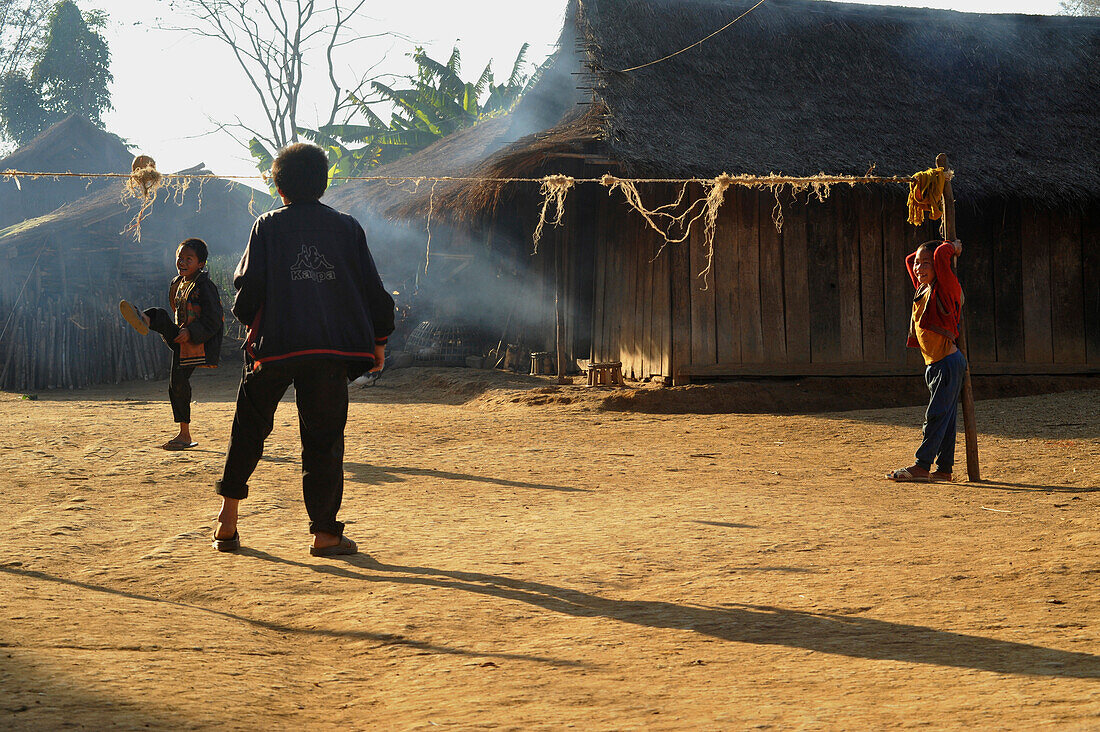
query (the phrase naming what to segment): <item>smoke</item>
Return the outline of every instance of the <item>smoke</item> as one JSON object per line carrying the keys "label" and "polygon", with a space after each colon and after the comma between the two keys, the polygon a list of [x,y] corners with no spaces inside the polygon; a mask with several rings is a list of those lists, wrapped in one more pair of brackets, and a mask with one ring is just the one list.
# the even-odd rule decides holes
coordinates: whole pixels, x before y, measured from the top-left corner
{"label": "smoke", "polygon": [[534,269],[529,238],[503,231],[504,226],[498,226],[491,237],[486,233],[433,221],[432,251],[428,253],[423,222],[395,223],[376,217],[360,219],[367,233],[368,243],[384,283],[394,296],[404,332],[395,333],[394,342],[400,344],[416,324],[425,320],[475,330],[486,345],[495,345],[502,335],[512,342],[523,340],[545,340],[546,319],[553,307],[553,285]]}

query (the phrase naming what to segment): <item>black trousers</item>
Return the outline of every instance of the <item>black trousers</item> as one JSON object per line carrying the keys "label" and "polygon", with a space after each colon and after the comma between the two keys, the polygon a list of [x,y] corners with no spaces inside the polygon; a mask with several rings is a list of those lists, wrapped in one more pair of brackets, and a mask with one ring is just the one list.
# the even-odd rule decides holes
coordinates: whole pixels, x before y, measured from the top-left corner
{"label": "black trousers", "polygon": [[310,522],[310,533],[323,532],[340,536],[345,525],[335,519],[342,503],[343,481],[344,432],[348,412],[347,367],[346,362],[318,359],[282,364],[266,364],[257,372],[246,367],[239,387],[229,446],[222,478],[216,485],[217,495],[243,500],[248,494],[248,482],[263,453],[264,441],[273,429],[273,420],[278,404],[291,384],[295,386],[295,397],[299,416],[302,450],[303,496]]}
{"label": "black trousers", "polygon": [[193,366],[179,366],[179,344],[174,343],[174,339],[179,335],[180,328],[174,323],[169,313],[161,308],[151,308],[143,311],[150,319],[150,329],[161,335],[173,353],[168,392],[175,422],[189,424],[191,420],[190,405],[192,397],[192,392],[189,380],[195,369]]}

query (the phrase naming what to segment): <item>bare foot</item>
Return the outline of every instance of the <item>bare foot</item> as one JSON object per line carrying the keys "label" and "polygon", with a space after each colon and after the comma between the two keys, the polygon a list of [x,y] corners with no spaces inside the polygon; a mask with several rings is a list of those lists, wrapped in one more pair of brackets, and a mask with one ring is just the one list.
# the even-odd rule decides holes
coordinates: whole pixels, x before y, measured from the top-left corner
{"label": "bare foot", "polygon": [[318,532],[313,535],[313,541],[311,546],[314,548],[321,549],[338,545],[342,537],[323,532]]}
{"label": "bare foot", "polygon": [[223,504],[215,525],[214,537],[217,539],[229,539],[233,537],[237,531],[239,500],[230,498],[223,497]]}
{"label": "bare foot", "polygon": [[930,480],[940,482],[953,482],[953,477],[952,472],[947,471],[938,470],[929,474]]}

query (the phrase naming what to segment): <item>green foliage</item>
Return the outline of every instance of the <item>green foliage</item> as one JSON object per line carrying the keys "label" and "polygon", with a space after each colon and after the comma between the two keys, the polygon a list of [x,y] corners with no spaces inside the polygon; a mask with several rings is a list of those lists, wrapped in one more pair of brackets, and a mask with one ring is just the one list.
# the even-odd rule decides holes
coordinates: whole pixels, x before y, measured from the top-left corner
{"label": "green foliage", "polygon": [[[274,159],[274,154],[267,147],[264,143],[254,136],[249,140],[248,147],[251,155],[255,161],[257,169],[266,176],[270,172]],[[272,196],[277,196],[278,192],[272,180],[265,178],[270,192]]]}
{"label": "green foliage", "polygon": [[[368,102],[353,96],[348,97],[367,124],[337,124],[321,126],[317,129],[299,128],[298,133],[327,150],[331,164],[330,177],[365,175],[372,168],[425,148],[445,136],[474,124],[481,119],[510,111],[524,91],[530,79],[524,74],[528,44],[523,44],[506,83],[495,85],[491,65],[487,65],[475,82],[464,82],[461,77],[461,55],[456,46],[445,63],[432,59],[420,48],[410,55],[417,67],[416,74],[400,79],[407,83],[398,88],[376,81],[371,84],[378,101]],[[390,103],[395,109],[387,125],[371,108],[371,103]],[[253,156],[261,170],[267,171],[271,165],[253,148]]]}
{"label": "green foliage", "polygon": [[1100,16],[1100,0],[1061,0],[1060,6],[1062,14],[1082,16]]}
{"label": "green foliage", "polygon": [[47,21],[51,5],[47,0],[0,0],[0,78],[17,71],[25,72],[27,54],[41,45],[45,37]]}
{"label": "green foliage", "polygon": [[79,114],[97,125],[102,125],[101,116],[111,105],[108,87],[113,78],[109,71],[110,53],[106,42],[100,33],[106,22],[106,15],[97,11],[82,13],[71,0],[61,0],[54,7],[50,15],[43,46],[33,51],[34,62],[28,77],[17,71],[10,72],[0,82],[0,114],[6,134],[21,145],[46,128],[69,115]]}
{"label": "green foliage", "polygon": [[19,72],[13,72],[0,79],[0,122],[7,137],[21,144],[31,139],[42,131],[46,114],[38,88],[30,80],[27,76]]}

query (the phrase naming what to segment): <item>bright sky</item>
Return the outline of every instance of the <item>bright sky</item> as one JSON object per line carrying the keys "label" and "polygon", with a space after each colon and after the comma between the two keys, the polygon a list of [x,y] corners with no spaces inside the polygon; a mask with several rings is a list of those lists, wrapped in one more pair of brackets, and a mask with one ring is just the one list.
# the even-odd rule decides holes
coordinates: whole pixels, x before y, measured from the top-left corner
{"label": "bright sky", "polygon": [[[81,8],[100,8],[109,14],[108,40],[112,54],[114,110],[105,116],[106,127],[157,160],[159,169],[166,173],[201,163],[221,175],[254,175],[256,171],[246,150],[225,132],[215,131],[216,124],[239,117],[258,128],[264,120],[255,97],[228,50],[216,42],[179,32],[156,30],[158,16],[162,25],[186,25],[167,0],[76,0]],[[565,0],[368,0],[360,28],[363,33],[392,32],[408,37],[413,42],[390,39],[367,40],[354,47],[341,70],[358,71],[380,62],[374,73],[410,74],[414,67],[406,55],[416,45],[424,46],[430,57],[445,61],[456,42],[463,57],[463,79],[473,79],[491,58],[498,82],[505,79],[523,41],[531,44],[528,60],[539,63],[551,52],[560,31]],[[876,4],[910,5],[978,12],[1053,14],[1059,10],[1058,0],[879,0]],[[315,88],[328,94],[324,67],[311,70],[318,78]],[[309,115],[299,123],[312,127],[316,121]],[[324,95],[316,95],[313,103],[324,105]]]}

